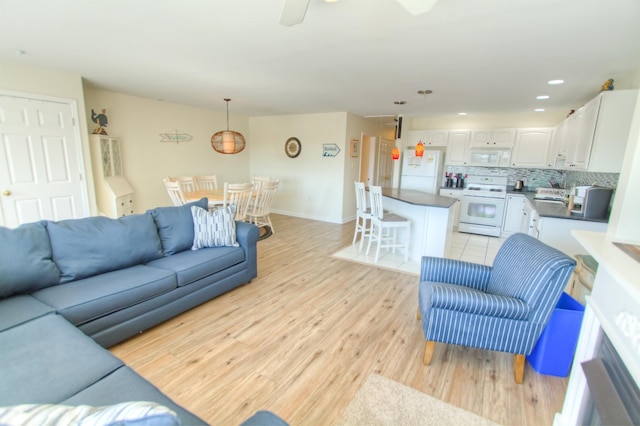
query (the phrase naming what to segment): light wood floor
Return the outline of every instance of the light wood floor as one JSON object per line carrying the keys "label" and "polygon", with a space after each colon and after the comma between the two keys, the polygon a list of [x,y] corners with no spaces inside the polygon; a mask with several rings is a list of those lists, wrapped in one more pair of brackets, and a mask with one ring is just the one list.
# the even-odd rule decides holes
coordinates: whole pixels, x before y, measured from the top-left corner
{"label": "light wood floor", "polygon": [[249,284],[219,297],[112,348],[113,353],[179,403],[214,425],[237,425],[259,409],[273,410],[292,425],[330,425],[336,423],[368,375],[373,372],[412,387],[432,396],[500,423],[514,425],[549,425],[562,406],[568,379],[539,375],[527,363],[524,384],[516,385],[513,379],[513,355],[442,344],[437,345],[431,366],[421,364],[424,342],[420,325],[416,318],[418,281],[415,276],[332,258],[331,253],[351,243],[353,224],[340,225],[274,215],[276,234],[258,243],[258,277]]}

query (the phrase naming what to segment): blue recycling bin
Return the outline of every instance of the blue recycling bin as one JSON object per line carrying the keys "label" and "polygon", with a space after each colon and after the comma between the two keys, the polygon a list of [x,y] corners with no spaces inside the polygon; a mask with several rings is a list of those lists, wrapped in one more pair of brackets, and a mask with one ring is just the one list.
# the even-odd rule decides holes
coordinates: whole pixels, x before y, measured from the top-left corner
{"label": "blue recycling bin", "polygon": [[533,350],[526,358],[535,371],[541,374],[563,377],[568,377],[575,352],[584,312],[584,306],[567,294],[563,292],[547,324]]}

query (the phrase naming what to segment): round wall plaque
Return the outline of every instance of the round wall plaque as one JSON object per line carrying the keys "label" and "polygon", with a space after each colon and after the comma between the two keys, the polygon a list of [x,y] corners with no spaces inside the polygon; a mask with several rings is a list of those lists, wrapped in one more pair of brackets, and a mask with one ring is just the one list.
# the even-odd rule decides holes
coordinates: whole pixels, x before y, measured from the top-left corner
{"label": "round wall plaque", "polygon": [[296,138],[294,137],[290,137],[285,143],[285,153],[291,158],[295,158],[300,155],[301,149],[301,145],[300,141]]}

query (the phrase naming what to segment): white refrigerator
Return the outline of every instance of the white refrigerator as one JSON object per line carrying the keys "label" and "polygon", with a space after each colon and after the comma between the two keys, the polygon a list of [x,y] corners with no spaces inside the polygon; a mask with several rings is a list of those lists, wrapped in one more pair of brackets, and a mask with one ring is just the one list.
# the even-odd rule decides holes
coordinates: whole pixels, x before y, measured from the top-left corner
{"label": "white refrigerator", "polygon": [[415,157],[415,150],[405,150],[403,157],[400,185],[400,189],[409,189],[438,194],[442,179],[444,160],[444,152],[437,150],[425,150],[422,157]]}

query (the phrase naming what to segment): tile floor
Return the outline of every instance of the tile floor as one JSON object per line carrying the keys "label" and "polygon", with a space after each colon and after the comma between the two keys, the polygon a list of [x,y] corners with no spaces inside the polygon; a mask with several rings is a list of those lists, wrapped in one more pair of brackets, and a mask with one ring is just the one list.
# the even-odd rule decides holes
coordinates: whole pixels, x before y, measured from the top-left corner
{"label": "tile floor", "polygon": [[[477,263],[491,265],[499,248],[505,239],[457,232],[453,232],[452,241],[447,258],[457,259]],[[355,245],[350,245],[333,254],[333,257],[360,263],[375,265],[382,268],[395,270],[416,275],[419,275],[420,265],[414,261],[410,260],[405,264],[403,255],[399,251],[395,254],[390,251],[382,251],[380,257],[378,264],[374,264],[375,247],[372,247],[369,257],[366,254],[366,243],[362,251],[359,248],[359,239]]]}

